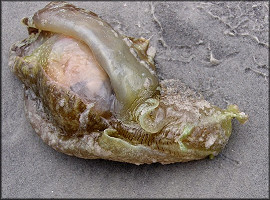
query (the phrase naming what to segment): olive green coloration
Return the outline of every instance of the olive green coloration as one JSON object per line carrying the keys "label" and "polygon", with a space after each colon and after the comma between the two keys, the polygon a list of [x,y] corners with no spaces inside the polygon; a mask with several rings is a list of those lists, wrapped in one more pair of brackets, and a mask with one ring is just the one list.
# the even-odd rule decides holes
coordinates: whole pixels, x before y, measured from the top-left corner
{"label": "olive green coloration", "polygon": [[[248,118],[246,114],[240,111],[236,105],[230,105],[224,110],[212,105],[192,91],[175,80],[167,80],[159,81],[156,75],[153,58],[153,54],[149,53],[149,41],[142,38],[138,39],[120,35],[108,24],[93,13],[64,2],[52,2],[29,18],[25,18],[21,21],[28,27],[30,37],[11,46],[9,65],[12,70],[21,80],[25,86],[25,106],[26,114],[38,135],[49,145],[60,152],[87,159],[95,159],[99,158],[138,164],[159,162],[165,164],[176,162],[183,162],[216,156],[226,145],[232,132],[231,120],[235,118],[243,124]],[[91,51],[95,60],[101,68],[100,72],[105,71],[104,79],[97,91],[106,97],[98,99],[95,95],[90,98],[84,96],[92,91],[88,91],[83,80],[75,84],[66,86],[53,77],[67,78],[50,73],[51,67],[56,67],[51,63],[59,63],[66,55],[55,50],[61,48],[56,44],[70,40],[86,52]],[[108,108],[101,109],[103,100],[109,104]],[[70,65],[67,62],[60,66],[66,67]],[[74,72],[67,74],[72,77]],[[108,86],[106,76],[110,84]],[[94,83],[91,87],[98,85]],[[82,73],[87,74],[88,70]]]}

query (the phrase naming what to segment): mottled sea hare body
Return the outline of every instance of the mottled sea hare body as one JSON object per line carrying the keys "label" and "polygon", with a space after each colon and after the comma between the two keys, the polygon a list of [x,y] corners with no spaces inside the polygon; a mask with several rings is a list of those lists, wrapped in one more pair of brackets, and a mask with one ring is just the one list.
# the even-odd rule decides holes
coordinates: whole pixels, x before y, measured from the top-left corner
{"label": "mottled sea hare body", "polygon": [[124,36],[115,31],[112,27],[93,13],[64,2],[52,2],[29,18],[25,18],[21,21],[28,27],[29,37],[11,47],[9,64],[12,70],[21,80],[25,86],[25,111],[34,129],[43,141],[55,149],[66,154],[88,159],[106,159],[137,164],[152,163],[158,162],[165,164],[195,160],[216,156],[226,145],[231,134],[232,128],[231,119],[236,118],[243,124],[247,119],[247,115],[239,111],[237,105],[230,105],[224,110],[212,105],[192,91],[175,80],[158,80],[153,60],[154,56],[148,40],[142,38],[138,39]]}

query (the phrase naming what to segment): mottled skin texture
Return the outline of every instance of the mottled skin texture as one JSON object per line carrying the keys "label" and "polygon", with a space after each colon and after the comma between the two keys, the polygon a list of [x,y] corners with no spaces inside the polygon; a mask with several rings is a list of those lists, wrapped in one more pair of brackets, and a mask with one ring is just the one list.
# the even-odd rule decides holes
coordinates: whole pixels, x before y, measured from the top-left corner
{"label": "mottled skin texture", "polygon": [[[226,144],[231,133],[231,120],[235,117],[241,122],[248,120],[245,114],[240,112],[235,104],[227,107],[226,111],[211,105],[201,97],[197,97],[194,93],[173,80],[158,81],[155,75],[153,57],[147,54],[148,41],[144,39],[138,39],[121,36],[108,26],[104,28],[104,35],[95,35],[96,32],[100,33],[104,27],[95,24],[106,24],[93,13],[77,8],[72,5],[60,2],[50,4],[30,18],[22,20],[29,28],[30,35],[28,39],[16,44],[11,48],[10,67],[26,86],[25,99],[26,113],[34,129],[47,144],[64,153],[88,159],[100,158],[137,164],[160,162],[164,164],[194,160],[217,155]],[[112,108],[104,113],[97,108],[98,102],[89,103],[77,94],[67,88],[63,87],[46,74],[47,61],[50,50],[50,45],[44,45],[45,41],[54,35],[54,33],[65,34],[85,42],[93,52],[99,62],[110,78],[115,97]],[[66,27],[66,20],[71,20],[69,16],[77,16],[74,22],[70,21]],[[78,26],[72,27],[78,20],[83,22]],[[61,15],[63,11],[72,13],[69,15]],[[130,63],[122,58],[132,58]],[[105,42],[111,40],[111,46]],[[32,52],[39,47],[37,53]],[[121,51],[121,50],[129,49],[133,51]],[[102,52],[101,56],[95,51]],[[120,41],[115,45],[115,40]],[[48,41],[54,43],[53,39]]]}

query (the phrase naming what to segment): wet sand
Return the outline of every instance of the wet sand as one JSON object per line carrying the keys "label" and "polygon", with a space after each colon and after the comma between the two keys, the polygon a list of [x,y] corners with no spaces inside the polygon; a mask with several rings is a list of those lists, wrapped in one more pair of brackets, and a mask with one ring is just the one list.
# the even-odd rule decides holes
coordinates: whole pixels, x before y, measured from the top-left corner
{"label": "wet sand", "polygon": [[156,164],[139,166],[104,160],[86,160],[65,155],[54,150],[45,144],[35,133],[25,116],[23,104],[23,90],[22,85],[18,78],[13,75],[8,67],[8,51],[12,44],[27,37],[27,30],[19,21],[24,17],[29,16],[39,9],[43,8],[48,2],[2,2],[2,136],[2,198],[166,198],[268,198],[268,152],[269,126],[268,115],[269,61],[268,52],[269,46],[268,36],[269,4],[265,2],[220,2],[208,3],[172,2],[168,3],[154,2],[74,2],[75,5],[88,9],[96,13],[109,23],[119,32],[129,36],[151,38],[151,45],[157,49],[155,60],[159,78],[165,79],[171,78],[179,79],[187,85],[201,92],[208,101],[223,108],[230,104],[237,104],[241,110],[250,116],[249,122],[241,126],[235,119],[233,123],[233,132],[228,144],[222,152],[213,160],[208,159],[196,161],[166,165]]}

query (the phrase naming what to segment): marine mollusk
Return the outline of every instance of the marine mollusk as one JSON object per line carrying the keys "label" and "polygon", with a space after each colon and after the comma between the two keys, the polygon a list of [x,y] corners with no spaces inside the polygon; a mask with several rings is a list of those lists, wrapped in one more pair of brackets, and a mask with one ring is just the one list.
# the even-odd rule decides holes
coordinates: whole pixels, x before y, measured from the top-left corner
{"label": "marine mollusk", "polygon": [[25,86],[25,106],[26,114],[35,130],[46,143],[55,149],[66,154],[88,159],[94,159],[99,158],[138,164],[159,162],[165,164],[176,162],[183,162],[216,156],[227,143],[232,130],[231,119],[236,118],[243,124],[247,119],[247,115],[239,111],[237,105],[230,105],[224,110],[212,105],[183,86],[172,80],[158,81],[153,60],[154,55],[148,40],[142,38],[138,39],[124,36],[113,30],[111,26],[93,13],[64,2],[52,2],[29,18],[25,18],[21,21],[27,26],[29,34],[28,38],[11,46],[10,60],[9,64],[12,70],[21,80]]}

